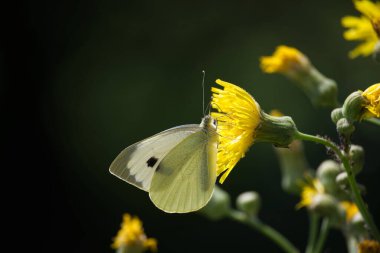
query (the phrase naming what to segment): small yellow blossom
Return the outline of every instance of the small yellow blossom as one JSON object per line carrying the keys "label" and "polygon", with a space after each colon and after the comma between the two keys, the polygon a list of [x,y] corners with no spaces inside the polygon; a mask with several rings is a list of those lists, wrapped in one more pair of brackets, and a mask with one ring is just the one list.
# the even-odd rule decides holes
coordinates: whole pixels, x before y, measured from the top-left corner
{"label": "small yellow blossom", "polygon": [[350,16],[346,16],[342,18],[342,24],[345,28],[349,29],[343,33],[346,40],[362,40],[363,42],[348,54],[350,58],[355,58],[361,55],[363,56],[367,56],[373,53],[375,48],[376,43],[378,43],[380,36],[380,2],[374,3],[368,0],[354,0],[355,7],[358,11],[362,13],[361,17]]}
{"label": "small yellow blossom", "polygon": [[145,250],[145,249],[149,249],[153,251],[157,251],[157,241],[153,238],[149,238],[145,235],[141,220],[137,217],[133,217],[129,214],[123,214],[123,221],[121,225],[121,229],[118,232],[111,246],[114,250],[124,246],[128,246],[136,248],[136,247],[141,249],[141,252]]}
{"label": "small yellow blossom", "polygon": [[305,55],[295,48],[290,47],[283,45],[279,45],[276,49],[272,56],[264,56],[260,58],[260,65],[263,71],[267,73],[279,73],[288,74],[292,75],[293,73],[307,69],[310,65],[309,61]]}
{"label": "small yellow blossom", "polygon": [[358,253],[380,253],[380,243],[376,241],[372,240],[364,240],[360,242],[358,248]]}
{"label": "small yellow blossom", "polygon": [[297,204],[297,208],[308,207],[313,204],[313,200],[317,195],[321,194],[324,194],[325,191],[323,186],[321,182],[319,180],[315,179],[314,179],[309,183],[304,185],[302,189],[301,196],[301,201]]}
{"label": "small yellow blossom", "polygon": [[362,95],[366,100],[368,103],[365,107],[367,111],[364,113],[363,118],[367,118],[374,117],[380,118],[380,83],[377,83],[367,88],[362,94]]}
{"label": "small yellow blossom", "polygon": [[218,167],[217,172],[218,175],[223,174],[219,180],[222,184],[228,175],[240,159],[243,158],[249,147],[253,144],[255,137],[255,130],[260,123],[260,107],[250,94],[241,88],[230,83],[217,79],[216,83],[222,86],[223,89],[213,87],[212,89],[213,95],[211,104],[218,112],[211,113],[211,116],[218,121],[217,130],[219,137],[217,160]]}
{"label": "small yellow blossom", "polygon": [[355,215],[359,213],[359,210],[355,203],[354,203],[347,201],[344,201],[340,202],[340,204],[343,208],[345,210],[346,216],[346,221],[348,222],[352,220],[353,219]]}

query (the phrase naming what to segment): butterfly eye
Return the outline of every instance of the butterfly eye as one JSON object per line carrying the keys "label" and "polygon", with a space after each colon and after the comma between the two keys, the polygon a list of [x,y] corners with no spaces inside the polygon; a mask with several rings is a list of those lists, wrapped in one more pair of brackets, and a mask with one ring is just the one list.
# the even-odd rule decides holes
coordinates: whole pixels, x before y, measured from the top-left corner
{"label": "butterfly eye", "polygon": [[217,126],[217,120],[213,119],[213,125]]}

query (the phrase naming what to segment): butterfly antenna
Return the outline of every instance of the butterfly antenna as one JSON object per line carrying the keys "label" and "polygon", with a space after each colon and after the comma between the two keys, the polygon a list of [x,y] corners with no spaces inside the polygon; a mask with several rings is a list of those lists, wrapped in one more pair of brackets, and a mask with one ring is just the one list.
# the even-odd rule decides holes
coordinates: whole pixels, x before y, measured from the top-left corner
{"label": "butterfly antenna", "polygon": [[204,113],[205,116],[205,112],[208,111],[208,115],[210,115],[211,109],[211,108],[210,104],[211,106],[210,102],[209,102],[206,107],[203,113]]}
{"label": "butterfly antenna", "polygon": [[203,88],[202,97],[203,113],[204,115],[205,111],[205,89],[204,85],[205,77],[205,70],[202,70],[202,90]]}

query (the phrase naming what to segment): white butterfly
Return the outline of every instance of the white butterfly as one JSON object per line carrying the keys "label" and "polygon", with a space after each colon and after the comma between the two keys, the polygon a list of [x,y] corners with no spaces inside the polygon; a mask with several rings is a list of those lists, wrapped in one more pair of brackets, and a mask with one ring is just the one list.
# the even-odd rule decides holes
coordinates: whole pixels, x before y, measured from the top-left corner
{"label": "white butterfly", "polygon": [[109,170],[112,174],[141,189],[149,192],[150,200],[160,209],[169,213],[184,213],[198,210],[206,205],[212,195],[216,179],[216,159],[218,138],[215,121],[211,116],[207,115],[202,120],[200,125],[193,124],[180,126],[169,129],[132,145],[124,149],[116,158],[112,163]]}

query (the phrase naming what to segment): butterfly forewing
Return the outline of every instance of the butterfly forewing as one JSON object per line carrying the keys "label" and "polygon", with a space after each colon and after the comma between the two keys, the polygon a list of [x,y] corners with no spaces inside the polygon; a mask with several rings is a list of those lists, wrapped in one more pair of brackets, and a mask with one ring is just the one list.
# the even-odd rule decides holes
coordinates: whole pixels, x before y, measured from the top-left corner
{"label": "butterfly forewing", "polygon": [[198,125],[192,124],[188,125],[180,126],[169,129],[132,145],[124,149],[116,158],[111,165],[109,169],[111,173],[133,185],[148,192],[149,190],[153,175],[157,167],[168,152],[190,135],[191,135],[202,130]]}

